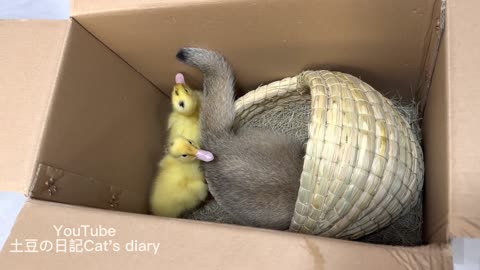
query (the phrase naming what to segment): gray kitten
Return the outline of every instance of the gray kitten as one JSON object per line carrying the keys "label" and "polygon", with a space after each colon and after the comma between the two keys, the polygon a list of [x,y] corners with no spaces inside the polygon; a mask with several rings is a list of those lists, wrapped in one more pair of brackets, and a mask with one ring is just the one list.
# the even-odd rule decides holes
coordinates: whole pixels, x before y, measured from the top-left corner
{"label": "gray kitten", "polygon": [[204,164],[205,177],[211,193],[218,202],[239,224],[276,229],[288,229],[293,214],[299,186],[299,181],[302,170],[304,152],[303,143],[293,138],[267,130],[249,129],[238,131],[233,130],[233,124],[235,116],[234,105],[234,76],[231,68],[222,55],[212,51],[196,48],[183,48],[177,54],[177,58],[186,64],[196,67],[203,73],[204,79],[203,91],[204,97],[200,115],[201,125],[202,147],[215,154],[215,160]]}

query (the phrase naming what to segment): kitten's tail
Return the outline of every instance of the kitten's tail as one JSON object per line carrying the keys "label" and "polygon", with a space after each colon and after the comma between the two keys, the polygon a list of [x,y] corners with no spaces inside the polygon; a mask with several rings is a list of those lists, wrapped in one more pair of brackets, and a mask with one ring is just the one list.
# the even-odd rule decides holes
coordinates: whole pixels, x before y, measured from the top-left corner
{"label": "kitten's tail", "polygon": [[201,114],[202,137],[210,135],[221,136],[231,132],[235,116],[234,105],[234,78],[232,70],[230,66],[223,56],[216,52],[198,48],[183,48],[178,52],[176,56],[180,61],[197,68],[203,73],[204,79],[203,89],[204,95]]}

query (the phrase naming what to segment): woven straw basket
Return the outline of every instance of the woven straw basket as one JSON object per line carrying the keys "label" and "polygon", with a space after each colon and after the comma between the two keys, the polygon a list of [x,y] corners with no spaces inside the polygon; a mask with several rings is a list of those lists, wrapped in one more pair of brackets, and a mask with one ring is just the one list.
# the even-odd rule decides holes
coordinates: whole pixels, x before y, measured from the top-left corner
{"label": "woven straw basket", "polygon": [[395,108],[390,100],[356,77],[343,73],[327,71],[306,71],[297,76],[268,84],[250,92],[236,101],[236,127],[242,126],[256,115],[260,114],[266,110],[282,110],[283,105],[294,102],[305,103],[311,99],[311,118],[308,129],[309,136],[295,209],[290,227],[290,231],[340,238],[355,239],[383,228],[408,211],[417,203],[423,184],[424,167],[422,150],[408,123]]}

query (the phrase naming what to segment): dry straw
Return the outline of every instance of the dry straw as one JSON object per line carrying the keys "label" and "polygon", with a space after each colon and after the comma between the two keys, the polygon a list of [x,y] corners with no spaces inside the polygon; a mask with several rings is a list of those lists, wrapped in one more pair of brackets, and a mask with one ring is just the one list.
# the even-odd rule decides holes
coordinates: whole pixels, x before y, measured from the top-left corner
{"label": "dry straw", "polygon": [[417,139],[408,123],[392,102],[370,86],[354,76],[338,72],[324,71],[306,71],[295,77],[285,79],[260,87],[237,100],[235,104],[237,116],[235,126],[239,128],[248,123],[251,119],[267,110],[280,112],[287,104],[311,102],[311,118],[309,123],[307,148],[295,210],[290,227],[291,231],[341,238],[355,239],[385,227],[407,212],[417,203],[423,183],[423,155]]}

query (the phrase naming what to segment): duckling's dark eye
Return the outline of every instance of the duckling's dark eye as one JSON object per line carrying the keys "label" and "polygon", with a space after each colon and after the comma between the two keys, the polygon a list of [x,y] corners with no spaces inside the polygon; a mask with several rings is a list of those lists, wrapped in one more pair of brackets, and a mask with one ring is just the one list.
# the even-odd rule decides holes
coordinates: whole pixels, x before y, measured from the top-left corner
{"label": "duckling's dark eye", "polygon": [[183,157],[187,157],[187,155],[185,154],[183,155],[181,156]]}
{"label": "duckling's dark eye", "polygon": [[188,94],[189,93],[187,89],[185,87],[185,92]]}
{"label": "duckling's dark eye", "polygon": [[184,102],[182,101],[180,101],[179,104],[180,107],[184,108]]}
{"label": "duckling's dark eye", "polygon": [[175,90],[175,95],[179,96],[177,95],[179,95],[177,90]]}
{"label": "duckling's dark eye", "polygon": [[194,144],[190,141],[188,141],[190,145],[192,145]]}

